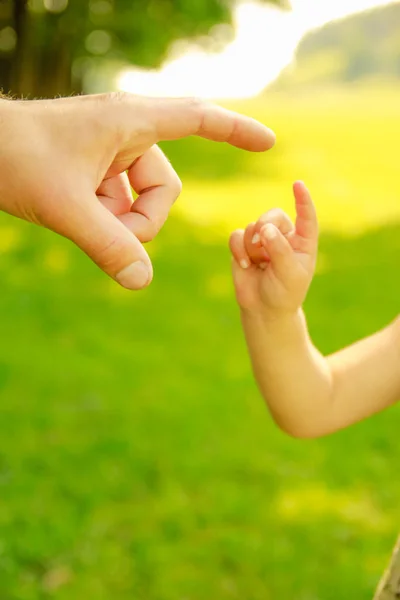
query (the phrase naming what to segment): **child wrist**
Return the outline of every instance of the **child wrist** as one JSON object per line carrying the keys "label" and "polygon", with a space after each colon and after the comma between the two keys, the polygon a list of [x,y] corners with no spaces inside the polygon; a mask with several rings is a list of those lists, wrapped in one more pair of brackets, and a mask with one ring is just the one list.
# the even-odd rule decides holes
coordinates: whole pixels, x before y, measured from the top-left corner
{"label": "child wrist", "polygon": [[261,324],[269,326],[278,326],[278,327],[287,325],[296,321],[302,316],[302,309],[301,307],[291,310],[276,310],[266,309],[265,307],[245,308],[241,307],[242,317],[248,320],[257,321]]}

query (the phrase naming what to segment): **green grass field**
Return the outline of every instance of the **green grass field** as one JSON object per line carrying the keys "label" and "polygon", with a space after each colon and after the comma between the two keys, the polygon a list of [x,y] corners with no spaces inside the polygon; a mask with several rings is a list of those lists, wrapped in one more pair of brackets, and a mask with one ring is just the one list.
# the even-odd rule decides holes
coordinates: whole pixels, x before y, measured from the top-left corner
{"label": "green grass field", "polygon": [[295,441],[281,434],[272,423],[253,383],[232,291],[227,240],[229,229],[243,225],[274,205],[292,208],[290,185],[297,178],[305,179],[313,192],[320,213],[322,229],[319,267],[306,307],[313,338],[322,350],[330,352],[386,324],[399,313],[400,199],[399,174],[400,90],[358,91],[310,97],[271,97],[240,105],[239,109],[262,119],[277,131],[279,143],[269,155],[251,155],[196,139],[163,146],[184,180],[184,193],[162,233],[150,247],[156,272],[153,286],[135,296],[111,282],[65,239],[3,215],[0,220],[1,341],[0,356],[0,600],[278,600],[366,600],[371,598],[400,526],[399,441],[400,410],[396,407],[364,423],[320,441]]}

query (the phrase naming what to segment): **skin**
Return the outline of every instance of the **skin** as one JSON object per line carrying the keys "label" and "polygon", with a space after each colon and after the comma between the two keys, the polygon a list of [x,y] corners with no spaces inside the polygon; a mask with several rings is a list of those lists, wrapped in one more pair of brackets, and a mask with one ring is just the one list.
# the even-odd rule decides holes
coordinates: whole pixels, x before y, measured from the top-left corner
{"label": "skin", "polygon": [[390,406],[400,399],[400,317],[383,330],[326,358],[318,351],[311,341],[302,307],[314,274],[318,247],[318,226],[315,208],[309,193],[302,182],[296,182],[294,186],[297,219],[294,225],[281,209],[273,209],[243,230],[234,231],[230,239],[230,246],[233,257],[233,275],[237,299],[241,310],[241,317],[256,380],[274,419],[283,430],[294,437],[311,438],[322,436],[348,426]]}
{"label": "skin", "polygon": [[[141,97],[123,93],[37,101],[11,101],[0,98],[0,130],[5,143],[0,146],[0,209],[12,215],[48,228],[72,240],[106,273],[128,289],[141,289],[151,282],[153,273],[150,259],[142,244],[155,238],[167,218],[169,210],[181,192],[181,183],[176,173],[157,145],[159,141],[177,139],[195,135],[215,141],[228,143],[243,149],[256,152],[268,150],[276,142],[273,132],[254,120],[195,99],[158,99]],[[139,197],[133,202],[132,187]]]}

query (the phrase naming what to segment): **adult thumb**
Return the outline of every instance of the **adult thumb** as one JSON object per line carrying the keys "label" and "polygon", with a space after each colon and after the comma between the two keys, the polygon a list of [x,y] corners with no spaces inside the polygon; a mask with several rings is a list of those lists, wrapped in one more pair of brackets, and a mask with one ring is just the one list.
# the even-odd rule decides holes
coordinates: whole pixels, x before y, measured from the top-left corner
{"label": "adult thumb", "polygon": [[93,194],[89,200],[78,204],[74,202],[69,205],[69,209],[62,213],[61,223],[53,224],[53,228],[76,244],[82,250],[107,274],[127,289],[136,290],[144,288],[151,282],[153,274],[152,266],[149,256],[140,242],[119,220],[98,201],[97,196]]}

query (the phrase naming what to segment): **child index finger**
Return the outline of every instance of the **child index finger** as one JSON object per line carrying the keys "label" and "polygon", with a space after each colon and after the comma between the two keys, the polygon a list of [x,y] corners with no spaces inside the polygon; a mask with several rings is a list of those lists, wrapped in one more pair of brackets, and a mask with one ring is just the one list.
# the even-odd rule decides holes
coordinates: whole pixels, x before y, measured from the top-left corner
{"label": "child index finger", "polygon": [[293,187],[296,203],[296,235],[307,240],[316,241],[318,237],[318,221],[315,207],[308,189],[302,181],[296,181]]}

